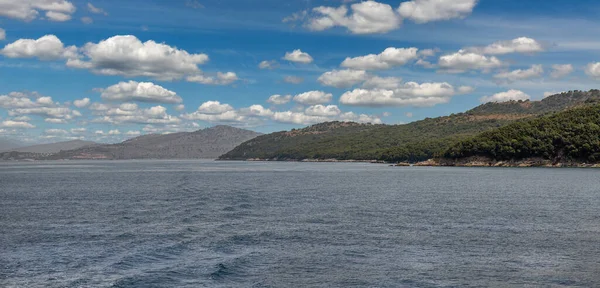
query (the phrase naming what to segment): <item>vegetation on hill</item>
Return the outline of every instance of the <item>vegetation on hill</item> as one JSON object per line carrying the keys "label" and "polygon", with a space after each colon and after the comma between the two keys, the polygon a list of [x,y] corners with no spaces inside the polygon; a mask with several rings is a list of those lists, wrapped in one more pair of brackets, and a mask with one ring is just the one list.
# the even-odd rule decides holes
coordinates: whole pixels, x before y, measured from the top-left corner
{"label": "vegetation on hill", "polygon": [[246,142],[220,157],[221,160],[241,160],[254,159],[277,160],[331,159],[344,160],[379,160],[391,162],[416,162],[426,160],[442,153],[455,143],[485,131],[495,129],[522,119],[534,117],[546,113],[559,111],[572,107],[598,102],[600,98],[600,91],[593,90],[588,92],[572,91],[548,97],[541,101],[513,101],[502,103],[487,103],[466,112],[443,117],[431,118],[403,125],[375,125],[335,122],[317,124],[303,129],[279,132],[261,136]]}
{"label": "vegetation on hill", "polygon": [[470,139],[456,143],[443,154],[444,158],[451,159],[458,159],[472,157],[483,157],[497,161],[512,161],[530,158],[539,158],[550,160],[555,163],[568,162],[582,162],[595,163],[600,162],[600,105],[587,107],[575,108],[551,115],[519,122],[491,131],[485,132]]}

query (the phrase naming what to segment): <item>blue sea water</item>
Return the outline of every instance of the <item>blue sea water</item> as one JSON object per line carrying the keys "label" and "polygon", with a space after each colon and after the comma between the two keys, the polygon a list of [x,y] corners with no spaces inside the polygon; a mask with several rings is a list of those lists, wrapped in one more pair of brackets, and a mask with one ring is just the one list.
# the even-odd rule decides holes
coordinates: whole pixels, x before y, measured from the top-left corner
{"label": "blue sea water", "polygon": [[600,287],[600,170],[583,169],[443,168],[396,167],[355,163],[279,163],[188,161],[94,161],[86,162],[0,163],[0,287]]}

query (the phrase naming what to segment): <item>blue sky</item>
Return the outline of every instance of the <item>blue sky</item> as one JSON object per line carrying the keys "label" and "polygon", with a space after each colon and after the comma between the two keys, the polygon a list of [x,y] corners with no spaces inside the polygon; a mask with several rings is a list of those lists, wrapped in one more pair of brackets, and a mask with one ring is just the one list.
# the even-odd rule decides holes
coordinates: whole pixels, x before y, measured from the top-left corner
{"label": "blue sky", "polygon": [[190,131],[219,124],[231,125],[268,133],[333,120],[397,124],[464,111],[487,101],[538,100],[551,93],[596,88],[600,75],[600,41],[598,37],[600,4],[596,1],[431,0],[395,1],[246,1],[186,0],[120,1],[30,0],[24,1],[0,0],[0,106],[0,136],[34,143],[59,141],[76,138],[104,142],[116,142],[142,134]]}

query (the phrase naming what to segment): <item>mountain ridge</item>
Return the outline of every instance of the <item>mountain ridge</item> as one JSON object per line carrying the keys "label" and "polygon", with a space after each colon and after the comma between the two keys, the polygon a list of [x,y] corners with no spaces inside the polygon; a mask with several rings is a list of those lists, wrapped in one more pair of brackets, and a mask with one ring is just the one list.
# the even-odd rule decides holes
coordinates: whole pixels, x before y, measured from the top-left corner
{"label": "mountain ridge", "polygon": [[0,153],[0,159],[11,159],[15,160],[22,159],[47,160],[76,159],[97,159],[116,160],[139,159],[214,159],[241,143],[263,134],[257,132],[223,125],[212,127],[191,132],[182,132],[167,134],[152,134],[140,136],[114,144],[101,144],[69,150],[63,150],[49,155],[36,153],[20,153],[14,152]]}
{"label": "mountain ridge", "polygon": [[[346,125],[341,127],[335,122],[321,123],[301,129],[277,132],[260,136],[248,141],[219,157],[220,160],[263,160],[288,161],[333,159],[338,160],[356,160],[398,162],[417,162],[429,159],[448,148],[450,144],[468,137],[518,121],[564,110],[572,107],[590,105],[600,102],[600,90],[570,91],[550,96],[540,101],[512,101],[501,103],[487,103],[464,112],[440,117],[426,119],[402,125]],[[320,130],[320,133],[310,133],[314,130]]]}

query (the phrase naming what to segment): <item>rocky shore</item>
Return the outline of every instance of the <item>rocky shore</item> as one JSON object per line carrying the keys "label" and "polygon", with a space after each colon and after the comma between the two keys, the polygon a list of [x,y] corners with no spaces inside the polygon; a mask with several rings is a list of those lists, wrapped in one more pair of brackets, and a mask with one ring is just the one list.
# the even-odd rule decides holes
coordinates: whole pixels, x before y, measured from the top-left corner
{"label": "rocky shore", "polygon": [[478,157],[472,157],[470,158],[453,160],[451,159],[432,159],[414,164],[414,166],[435,167],[537,167],[560,168],[600,168],[600,163],[591,163],[569,162],[554,161],[538,158],[534,158],[512,161],[499,161],[491,159]]}

